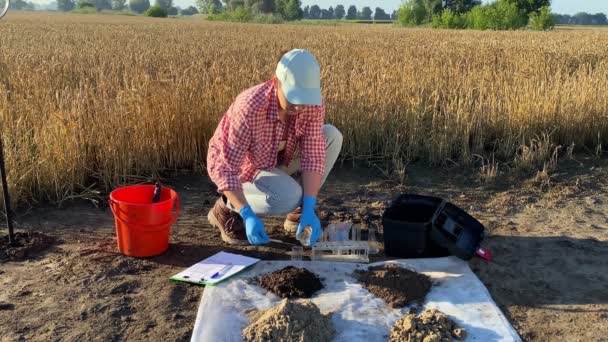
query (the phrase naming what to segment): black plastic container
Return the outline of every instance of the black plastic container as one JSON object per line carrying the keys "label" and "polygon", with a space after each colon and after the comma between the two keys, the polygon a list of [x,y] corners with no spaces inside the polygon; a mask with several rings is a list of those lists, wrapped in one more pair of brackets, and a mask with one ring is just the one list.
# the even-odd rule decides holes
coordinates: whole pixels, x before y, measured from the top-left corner
{"label": "black plastic container", "polygon": [[386,256],[407,258],[438,257],[449,255],[448,251],[435,243],[430,238],[431,225],[434,216],[437,210],[443,202],[441,198],[411,194],[406,194],[398,196],[385,211],[382,218],[383,224],[383,232],[385,251]]}
{"label": "black plastic container", "polygon": [[448,202],[444,202],[440,207],[435,214],[432,221],[430,232],[430,239],[439,246],[448,250],[450,254],[465,260],[471,259],[475,254],[485,236],[485,228],[480,222],[458,207]]}

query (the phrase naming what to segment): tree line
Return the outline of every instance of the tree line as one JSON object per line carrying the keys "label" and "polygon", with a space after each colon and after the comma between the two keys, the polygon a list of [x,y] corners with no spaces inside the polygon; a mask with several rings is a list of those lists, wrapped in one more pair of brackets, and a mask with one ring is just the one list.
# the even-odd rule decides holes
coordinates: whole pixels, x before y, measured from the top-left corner
{"label": "tree line", "polygon": [[18,0],[12,0],[9,5],[9,8],[15,10],[35,10],[35,5],[34,3],[30,1]]}
{"label": "tree line", "polygon": [[551,29],[554,25],[554,18],[550,8],[551,0],[497,0],[491,3],[482,4],[481,0],[406,0],[399,9],[397,15],[399,23],[405,26],[428,25],[438,28],[493,30],[510,30],[523,28],[527,26],[536,30],[544,30]]}
{"label": "tree line", "polygon": [[395,11],[391,14],[386,13],[384,9],[376,7],[374,11],[369,7],[363,7],[359,12],[356,6],[352,5],[346,11],[344,5],[337,5],[335,8],[331,6],[327,9],[323,9],[316,5],[305,6],[303,10],[305,19],[328,20],[334,19],[339,20],[343,19],[350,20],[397,20],[397,12]]}
{"label": "tree line", "polygon": [[[173,0],[156,0],[153,6],[149,0],[57,0],[57,8],[61,11],[71,11],[77,9],[87,9],[121,11],[131,10],[132,12],[141,14],[153,10],[153,16],[182,15],[193,15],[198,13],[213,14],[236,14],[247,21],[257,15],[272,16],[281,20],[313,19],[318,20],[395,20],[404,26],[425,25],[441,28],[510,29],[515,29],[528,26],[534,29],[550,29],[554,24],[571,25],[608,25],[608,17],[603,13],[594,14],[582,12],[572,15],[554,14],[549,10],[550,0],[497,0],[488,4],[482,4],[482,0],[406,0],[399,9],[389,14],[383,9],[377,6],[373,11],[368,5],[360,10],[352,4],[347,10],[343,4],[322,9],[319,5],[306,6],[302,9],[300,0],[196,0],[196,7],[192,6],[182,9],[173,5]],[[35,10],[36,6],[32,1],[22,0],[11,0],[10,9],[23,10]]]}
{"label": "tree line", "polygon": [[129,10],[135,13],[144,14],[151,16],[156,16],[165,17],[169,15],[193,15],[199,12],[194,6],[182,9],[173,5],[173,0],[155,0],[154,5],[151,5],[150,0],[127,0],[112,0],[57,0],[57,9],[60,11],[67,11],[91,9],[98,11],[122,11]]}
{"label": "tree line", "polygon": [[555,14],[554,19],[556,24],[571,25],[608,25],[608,20],[606,14],[602,13],[591,14],[584,12],[580,12],[573,15],[567,15]]}
{"label": "tree line", "polygon": [[209,14],[209,19],[217,18],[221,20],[250,21],[256,17],[269,17],[282,20],[301,20],[304,16],[304,12],[302,8],[301,0],[226,0],[222,1],[218,0],[196,0],[198,10],[202,13]]}

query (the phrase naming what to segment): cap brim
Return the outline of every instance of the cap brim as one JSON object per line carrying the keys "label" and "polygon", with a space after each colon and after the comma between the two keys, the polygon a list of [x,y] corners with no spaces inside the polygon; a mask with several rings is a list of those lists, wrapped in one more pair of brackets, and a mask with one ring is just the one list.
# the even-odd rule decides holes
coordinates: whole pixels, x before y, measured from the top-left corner
{"label": "cap brim", "polygon": [[288,102],[295,105],[311,105],[320,106],[322,103],[322,98],[320,89],[314,88],[293,88],[291,89],[284,89],[285,95]]}

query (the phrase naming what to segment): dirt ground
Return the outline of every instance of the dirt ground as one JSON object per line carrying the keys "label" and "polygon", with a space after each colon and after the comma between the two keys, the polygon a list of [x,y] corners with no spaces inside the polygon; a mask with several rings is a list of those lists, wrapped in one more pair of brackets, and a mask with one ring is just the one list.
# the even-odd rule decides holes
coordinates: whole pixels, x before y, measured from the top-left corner
{"label": "dirt ground", "polygon": [[[608,341],[608,161],[590,158],[563,162],[552,180],[550,189],[542,189],[531,179],[507,179],[492,187],[480,185],[474,169],[410,167],[405,185],[386,180],[372,169],[342,168],[334,171],[321,196],[320,207],[324,221],[351,219],[377,226],[385,203],[400,193],[428,194],[445,198],[466,209],[485,224],[489,235],[484,244],[495,253],[493,263],[475,259],[469,263],[525,341]],[[288,246],[277,244],[261,247],[228,247],[221,242],[219,234],[208,225],[206,215],[215,198],[214,189],[205,177],[173,176],[167,181],[181,195],[183,211],[172,232],[170,249],[163,255],[146,259],[129,258],[117,253],[112,215],[107,207],[97,208],[87,201],[68,202],[61,208],[36,208],[18,213],[16,223],[19,230],[37,230],[56,237],[59,241],[49,249],[25,260],[0,263],[0,341],[178,341],[189,340],[203,287],[173,282],[168,279],[171,275],[221,250],[237,252],[266,259],[289,259]],[[295,242],[294,238],[281,233],[281,218],[267,220],[268,230],[274,238]]]}

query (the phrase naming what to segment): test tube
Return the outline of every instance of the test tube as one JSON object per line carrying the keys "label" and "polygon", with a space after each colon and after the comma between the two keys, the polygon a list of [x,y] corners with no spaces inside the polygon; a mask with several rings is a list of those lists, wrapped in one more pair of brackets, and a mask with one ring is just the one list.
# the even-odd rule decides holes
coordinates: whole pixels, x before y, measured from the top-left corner
{"label": "test tube", "polygon": [[302,261],[303,255],[303,247],[301,246],[294,246],[292,247],[291,260],[294,261]]}
{"label": "test tube", "polygon": [[[357,225],[353,225],[352,228],[352,240],[355,241],[360,241],[361,237],[360,235],[361,233],[361,228]],[[353,254],[358,255],[360,254],[360,250],[353,246],[354,251]]]}
{"label": "test tube", "polygon": [[311,227],[307,226],[308,227],[305,227],[301,234],[296,236],[296,239],[298,239],[302,245],[307,246],[309,245],[309,239],[311,236],[312,231]]}

